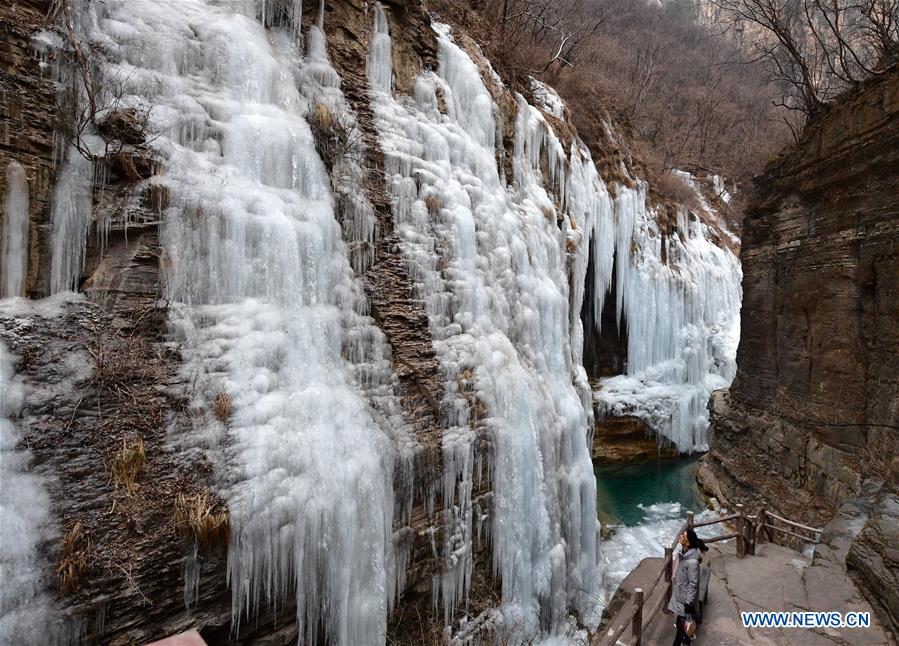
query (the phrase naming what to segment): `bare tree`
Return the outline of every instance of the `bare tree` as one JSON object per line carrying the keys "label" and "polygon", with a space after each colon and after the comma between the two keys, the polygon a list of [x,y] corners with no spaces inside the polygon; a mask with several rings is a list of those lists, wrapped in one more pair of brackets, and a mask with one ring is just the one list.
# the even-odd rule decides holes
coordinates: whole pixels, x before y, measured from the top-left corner
{"label": "bare tree", "polygon": [[767,63],[773,76],[786,89],[780,101],[784,107],[812,116],[837,96],[866,78],[883,73],[896,59],[899,46],[899,0],[711,0],[731,22],[750,27],[755,37],[750,49],[756,58]]}
{"label": "bare tree", "polygon": [[585,40],[596,33],[603,21],[602,11],[594,10],[591,15],[585,15],[576,0],[504,0],[493,9],[498,11],[496,17],[499,21],[499,36],[507,45],[532,50],[536,48],[544,50],[544,55],[526,70],[528,74],[543,75],[555,66],[572,68]]}

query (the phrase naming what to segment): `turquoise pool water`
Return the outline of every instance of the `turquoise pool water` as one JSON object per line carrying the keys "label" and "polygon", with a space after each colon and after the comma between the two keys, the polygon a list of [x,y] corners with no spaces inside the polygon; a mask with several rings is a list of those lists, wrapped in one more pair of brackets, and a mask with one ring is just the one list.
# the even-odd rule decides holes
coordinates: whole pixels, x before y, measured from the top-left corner
{"label": "turquoise pool water", "polygon": [[616,525],[635,526],[644,520],[646,507],[659,503],[679,503],[684,512],[690,510],[698,512],[704,508],[703,499],[695,481],[698,457],[661,460],[651,460],[628,463],[595,465],[594,470],[597,480],[598,505],[601,521]]}
{"label": "turquoise pool water", "polygon": [[605,531],[599,550],[599,563],[603,586],[603,602],[608,603],[623,578],[645,557],[662,556],[665,547],[670,545],[683,522],[687,511],[692,511],[701,519],[706,505],[695,482],[697,457],[665,460],[651,460],[632,463],[594,465],[597,482],[599,517]]}

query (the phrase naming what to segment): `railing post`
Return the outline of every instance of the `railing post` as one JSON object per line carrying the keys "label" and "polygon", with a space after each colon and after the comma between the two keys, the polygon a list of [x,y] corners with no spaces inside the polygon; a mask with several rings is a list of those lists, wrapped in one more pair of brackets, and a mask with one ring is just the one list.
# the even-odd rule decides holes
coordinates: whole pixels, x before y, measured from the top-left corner
{"label": "railing post", "polygon": [[687,529],[693,529],[694,527],[694,514],[692,511],[688,511],[687,514]]}
{"label": "railing post", "polygon": [[665,599],[670,599],[672,591],[673,567],[674,566],[673,559],[673,549],[669,547],[665,547],[665,556],[664,567],[665,569],[664,580],[666,584]]}
{"label": "railing post", "polygon": [[765,531],[766,515],[766,511],[763,507],[758,514],[756,531],[755,532],[755,541],[756,545],[765,542]]}
{"label": "railing post", "polygon": [[643,614],[644,595],[642,588],[635,588],[634,592],[635,610],[632,623],[632,633],[635,638],[634,646],[641,646]]}
{"label": "railing post", "polygon": [[736,507],[737,516],[736,520],[737,532],[737,545],[736,543],[737,557],[740,558],[745,557],[746,553],[745,526],[746,520],[744,513],[743,504],[737,504]]}

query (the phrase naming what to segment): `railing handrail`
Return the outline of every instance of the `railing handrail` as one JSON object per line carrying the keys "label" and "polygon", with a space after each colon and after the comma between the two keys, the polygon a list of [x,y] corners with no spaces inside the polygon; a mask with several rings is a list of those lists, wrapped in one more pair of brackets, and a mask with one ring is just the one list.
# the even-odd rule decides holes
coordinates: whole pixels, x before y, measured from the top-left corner
{"label": "railing handrail", "polygon": [[789,520],[771,512],[767,510],[766,515],[771,517],[783,523],[811,532],[815,534],[820,534],[823,532],[823,528],[817,528],[811,527]]}
{"label": "railing handrail", "polygon": [[[750,516],[743,513],[743,504],[736,504],[736,513],[695,523],[693,511],[687,512],[687,519],[680,527],[670,548],[666,548],[661,568],[645,594],[643,588],[635,588],[633,597],[608,621],[609,631],[603,636],[597,635],[596,643],[602,646],[615,646],[630,624],[632,635],[624,642],[630,646],[640,646],[642,635],[648,628],[669,597],[672,577],[673,553],[683,532],[689,529],[736,521],[737,531],[718,535],[703,539],[706,544],[737,538],[737,557],[742,558],[748,554],[754,555],[756,545],[766,529],[783,533],[810,542],[819,542],[823,529],[809,527],[774,514],[762,507],[756,515]],[[797,528],[814,533],[814,537],[804,536],[766,522],[768,517]],[[648,613],[644,612],[644,605],[654,597],[663,578],[666,584],[663,592],[656,599]]]}

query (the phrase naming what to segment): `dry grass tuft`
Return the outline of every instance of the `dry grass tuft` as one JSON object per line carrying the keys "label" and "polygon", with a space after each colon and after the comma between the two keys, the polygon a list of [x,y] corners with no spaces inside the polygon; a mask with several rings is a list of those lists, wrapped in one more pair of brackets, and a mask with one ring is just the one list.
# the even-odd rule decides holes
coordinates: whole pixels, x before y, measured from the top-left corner
{"label": "dry grass tuft", "polygon": [[81,521],[76,521],[72,527],[68,530],[63,538],[59,559],[55,571],[59,584],[60,594],[65,595],[77,591],[87,570],[90,543],[82,528]]}
{"label": "dry grass tuft", "polygon": [[179,532],[184,540],[194,540],[201,549],[208,550],[223,547],[227,544],[230,532],[229,516],[227,510],[204,489],[192,495],[179,494],[175,502],[174,513],[174,522]]}
{"label": "dry grass tuft", "polygon": [[439,214],[440,210],[443,206],[442,202],[438,196],[433,194],[429,194],[424,200],[426,207],[428,212],[431,217],[435,217]]}
{"label": "dry grass tuft", "polygon": [[336,123],[336,119],[330,109],[325,105],[321,103],[316,103],[312,116],[314,128],[323,133],[327,133],[333,131]]}
{"label": "dry grass tuft", "polygon": [[142,437],[134,437],[123,440],[121,448],[112,456],[110,470],[115,480],[126,488],[129,494],[133,494],[137,487],[137,479],[144,467],[146,455]]}
{"label": "dry grass tuft", "polygon": [[214,404],[214,410],[216,418],[221,422],[225,422],[230,417],[232,400],[231,396],[223,392],[216,396]]}

